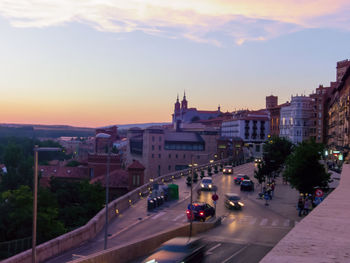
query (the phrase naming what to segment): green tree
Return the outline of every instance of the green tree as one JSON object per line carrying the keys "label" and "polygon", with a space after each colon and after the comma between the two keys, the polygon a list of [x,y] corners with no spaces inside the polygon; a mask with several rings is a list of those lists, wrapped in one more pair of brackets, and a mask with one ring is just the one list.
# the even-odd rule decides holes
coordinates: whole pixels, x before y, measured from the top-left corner
{"label": "green tree", "polygon": [[257,167],[257,170],[254,171],[254,176],[258,181],[258,182],[261,186],[261,193],[262,191],[262,185],[266,180],[266,176],[268,176],[269,172],[265,163],[263,162],[261,163],[259,163]]}
{"label": "green tree", "polygon": [[297,189],[300,193],[313,193],[315,187],[327,188],[330,176],[326,171],[324,165],[320,163],[321,156],[323,151],[323,145],[315,143],[315,141],[304,141],[296,147],[294,151],[288,158],[286,163],[286,167],[283,175],[293,188]]}
{"label": "green tree", "polygon": [[263,156],[264,170],[269,177],[274,173],[279,173],[284,165],[286,160],[293,150],[293,144],[287,139],[274,136],[271,138],[264,144],[263,149]]}

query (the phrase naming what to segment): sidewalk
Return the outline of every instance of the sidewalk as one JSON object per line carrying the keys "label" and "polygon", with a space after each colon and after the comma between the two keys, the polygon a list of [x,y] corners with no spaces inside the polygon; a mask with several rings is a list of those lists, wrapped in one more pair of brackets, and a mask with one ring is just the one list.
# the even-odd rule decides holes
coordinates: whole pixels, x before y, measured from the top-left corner
{"label": "sidewalk", "polygon": [[[274,194],[272,200],[268,200],[268,204],[269,204],[266,208],[271,210],[277,214],[289,219],[299,221],[304,217],[298,217],[298,212],[296,208],[299,196],[299,192],[295,189],[292,189],[289,184],[284,184],[283,185],[281,175],[275,179],[276,184]],[[256,201],[264,205],[266,200],[263,199],[256,199]],[[260,193],[260,185],[258,189]]]}

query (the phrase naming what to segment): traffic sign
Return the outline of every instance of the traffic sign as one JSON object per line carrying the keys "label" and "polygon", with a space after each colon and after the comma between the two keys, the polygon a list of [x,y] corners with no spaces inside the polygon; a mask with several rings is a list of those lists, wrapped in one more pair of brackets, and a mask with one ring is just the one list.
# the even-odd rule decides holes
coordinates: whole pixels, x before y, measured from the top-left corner
{"label": "traffic sign", "polygon": [[317,189],[315,192],[316,197],[323,197],[324,194],[322,190],[321,189]]}
{"label": "traffic sign", "polygon": [[213,194],[212,196],[212,200],[215,201],[217,201],[219,198],[217,194]]}

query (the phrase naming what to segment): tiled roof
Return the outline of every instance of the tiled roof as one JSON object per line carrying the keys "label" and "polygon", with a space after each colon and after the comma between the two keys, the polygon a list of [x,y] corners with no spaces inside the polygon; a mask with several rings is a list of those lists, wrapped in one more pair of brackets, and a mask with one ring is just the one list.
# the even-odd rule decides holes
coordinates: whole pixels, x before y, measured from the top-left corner
{"label": "tiled roof", "polygon": [[135,160],[134,159],[132,164],[128,166],[128,169],[145,169],[145,168],[139,161]]}
{"label": "tiled roof", "polygon": [[[120,169],[118,170],[116,170],[110,173],[109,178],[109,187],[112,188],[127,188],[128,186],[128,172],[124,170]],[[99,182],[104,188],[106,185],[105,176],[103,175],[92,179],[90,182],[91,183],[95,183]]]}

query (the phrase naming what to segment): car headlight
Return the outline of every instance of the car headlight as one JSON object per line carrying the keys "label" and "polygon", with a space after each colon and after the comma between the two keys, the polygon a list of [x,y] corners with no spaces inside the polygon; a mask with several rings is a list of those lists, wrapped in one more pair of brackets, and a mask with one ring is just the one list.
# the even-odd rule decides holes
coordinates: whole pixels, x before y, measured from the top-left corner
{"label": "car headlight", "polygon": [[241,202],[238,202],[239,205],[243,207],[245,205]]}
{"label": "car headlight", "polygon": [[204,187],[204,184],[201,184],[201,187]]}
{"label": "car headlight", "polygon": [[227,172],[231,172],[231,170],[230,170]]}
{"label": "car headlight", "polygon": [[213,185],[209,184],[209,188],[212,188],[212,186]]}
{"label": "car headlight", "polygon": [[236,205],[231,201],[229,202],[231,206],[232,206]]}

